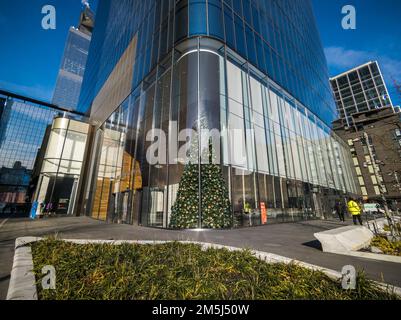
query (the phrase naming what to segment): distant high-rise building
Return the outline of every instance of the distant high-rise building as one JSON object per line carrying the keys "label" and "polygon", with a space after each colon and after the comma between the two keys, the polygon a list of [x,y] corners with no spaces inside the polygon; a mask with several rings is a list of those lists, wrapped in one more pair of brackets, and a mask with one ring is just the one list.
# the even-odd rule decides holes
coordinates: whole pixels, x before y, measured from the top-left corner
{"label": "distant high-rise building", "polygon": [[94,22],[94,15],[87,5],[81,14],[78,28],[72,26],[69,31],[65,48],[53,97],[52,103],[68,109],[75,110],[77,106],[79,97],[89,49]]}
{"label": "distant high-rise building", "polygon": [[394,109],[384,80],[377,61],[372,61],[345,72],[337,76],[330,79],[331,84],[334,94],[338,111],[345,124],[349,126],[352,124],[352,115],[358,113],[381,108],[389,107]]}

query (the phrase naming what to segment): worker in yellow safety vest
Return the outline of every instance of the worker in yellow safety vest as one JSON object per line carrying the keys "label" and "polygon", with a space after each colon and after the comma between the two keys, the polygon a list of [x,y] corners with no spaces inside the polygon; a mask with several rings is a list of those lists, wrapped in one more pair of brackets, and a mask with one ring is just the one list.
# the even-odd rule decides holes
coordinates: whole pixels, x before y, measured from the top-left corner
{"label": "worker in yellow safety vest", "polygon": [[360,207],[356,201],[352,198],[351,197],[348,203],[348,210],[349,212],[352,216],[354,225],[358,225],[357,224],[358,221],[360,225],[363,225],[361,215],[362,211]]}
{"label": "worker in yellow safety vest", "polygon": [[245,202],[244,207],[244,213],[246,214],[250,214],[251,212],[251,205],[247,202]]}

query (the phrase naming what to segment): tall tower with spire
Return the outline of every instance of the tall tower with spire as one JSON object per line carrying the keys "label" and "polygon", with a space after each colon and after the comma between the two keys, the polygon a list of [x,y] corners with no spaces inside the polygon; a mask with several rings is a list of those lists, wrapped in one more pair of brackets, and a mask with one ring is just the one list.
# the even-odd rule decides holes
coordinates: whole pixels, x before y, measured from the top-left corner
{"label": "tall tower with spire", "polygon": [[82,82],[87,60],[90,43],[94,24],[94,15],[87,1],[82,1],[83,6],[77,27],[72,26],[69,30],[63,56],[60,67],[52,102],[52,103],[61,107],[72,110],[76,110],[81,89]]}

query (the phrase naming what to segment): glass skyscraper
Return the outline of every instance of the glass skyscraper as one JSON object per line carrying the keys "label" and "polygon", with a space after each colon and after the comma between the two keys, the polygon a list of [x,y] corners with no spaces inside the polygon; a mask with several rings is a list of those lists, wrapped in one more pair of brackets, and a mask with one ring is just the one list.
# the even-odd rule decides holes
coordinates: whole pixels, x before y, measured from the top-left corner
{"label": "glass skyscraper", "polygon": [[[233,226],[253,225],[278,221],[292,221],[323,216],[332,212],[333,202],[348,194],[359,194],[347,146],[330,129],[331,122],[338,117],[330,89],[326,62],[315,23],[311,3],[307,0],[160,0],[147,1],[127,0],[100,0],[78,110],[89,114],[95,129],[92,148],[87,159],[85,194],[80,211],[97,219],[165,228],[172,227],[172,218],[188,169],[194,158],[200,160],[210,144],[202,138],[201,129],[216,130],[218,134],[218,162],[228,193]],[[190,227],[209,228],[214,226],[206,222],[205,214],[208,210],[203,194],[205,187],[202,180],[203,162],[198,161],[198,174],[190,188],[198,191],[191,209],[198,218]],[[160,147],[156,153],[157,162],[149,161],[149,152],[155,144]],[[190,152],[183,155],[179,151],[186,144],[190,144]],[[158,129],[166,135],[156,138],[151,129]]]}
{"label": "glass skyscraper", "polygon": [[94,17],[93,13],[87,6],[81,14],[79,25],[77,28],[71,27],[68,33],[66,44],[54,92],[52,103],[61,107],[67,108],[71,110],[76,110],[77,106],[82,84],[88,53],[93,27]]}

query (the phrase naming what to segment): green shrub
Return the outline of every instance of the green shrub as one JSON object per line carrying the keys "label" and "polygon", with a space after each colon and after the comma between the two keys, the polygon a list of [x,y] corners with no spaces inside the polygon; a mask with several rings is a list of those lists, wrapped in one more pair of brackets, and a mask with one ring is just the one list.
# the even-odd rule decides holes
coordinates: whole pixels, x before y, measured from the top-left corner
{"label": "green shrub", "polygon": [[[126,244],[121,245],[99,244],[79,245],[50,239],[32,244],[32,249],[39,299],[79,300],[83,299],[110,300],[174,299],[183,300],[188,299],[205,300],[256,299],[260,300],[281,299],[315,299],[320,300],[331,299],[393,299],[397,297],[380,289],[374,283],[366,279],[363,274],[359,274],[356,291],[343,290],[339,281],[334,281],[322,273],[294,265],[276,264],[268,264],[256,258],[248,251],[231,252],[224,249],[214,249],[202,250],[201,246],[193,244],[171,243],[152,245]],[[44,265],[53,265],[56,270],[56,290],[41,290],[41,270]]]}
{"label": "green shrub", "polygon": [[385,254],[399,256],[401,256],[401,241],[389,241],[386,237],[382,236],[377,236],[373,238],[371,242],[371,246],[374,246],[379,248]]}
{"label": "green shrub", "polygon": [[[399,234],[401,233],[401,223],[398,223],[398,222],[394,224],[394,231]],[[383,230],[386,232],[391,232],[391,229],[389,225],[385,224],[383,227]]]}

